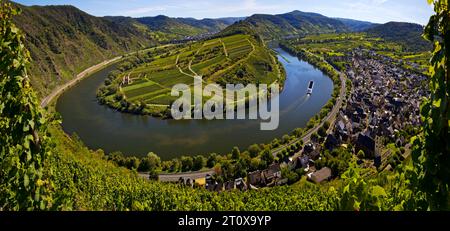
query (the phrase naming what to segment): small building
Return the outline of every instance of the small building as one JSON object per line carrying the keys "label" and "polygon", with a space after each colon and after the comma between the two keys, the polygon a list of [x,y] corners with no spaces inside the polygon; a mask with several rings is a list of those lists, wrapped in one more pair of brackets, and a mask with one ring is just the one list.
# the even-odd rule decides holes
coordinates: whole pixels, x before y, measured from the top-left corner
{"label": "small building", "polygon": [[308,177],[309,180],[315,183],[319,183],[330,180],[332,176],[332,171],[330,168],[326,167],[325,167],[320,170],[310,174]]}
{"label": "small building", "polygon": [[325,143],[325,147],[329,150],[331,151],[332,150],[339,145],[339,142],[334,135],[330,134],[329,134],[326,139]]}
{"label": "small building", "polygon": [[302,157],[298,157],[295,164],[295,168],[303,168],[303,169],[307,168],[310,161],[310,158],[307,156],[300,156]]}
{"label": "small building", "polygon": [[247,189],[247,185],[245,183],[243,178],[239,178],[235,180],[234,184],[236,189],[239,189],[241,191],[246,191]]}
{"label": "small building", "polygon": [[366,155],[366,157],[373,158],[375,157],[375,140],[369,136],[361,133],[358,135],[358,137],[355,144],[355,150],[357,154],[361,149]]}
{"label": "small building", "polygon": [[198,178],[194,180],[195,185],[201,187],[205,187],[206,185],[206,178]]}
{"label": "small building", "polygon": [[235,186],[235,181],[228,181],[230,182],[226,182],[225,185],[225,189],[226,191],[230,191],[234,190],[236,185]]}
{"label": "small building", "polygon": [[262,174],[260,170],[259,170],[257,171],[256,171],[249,173],[247,177],[247,181],[249,185],[258,186],[264,184],[265,184]]}
{"label": "small building", "polygon": [[281,178],[281,169],[280,164],[278,164],[277,163],[269,166],[269,168],[263,171],[263,175],[264,177],[266,182],[271,182],[277,179]]}

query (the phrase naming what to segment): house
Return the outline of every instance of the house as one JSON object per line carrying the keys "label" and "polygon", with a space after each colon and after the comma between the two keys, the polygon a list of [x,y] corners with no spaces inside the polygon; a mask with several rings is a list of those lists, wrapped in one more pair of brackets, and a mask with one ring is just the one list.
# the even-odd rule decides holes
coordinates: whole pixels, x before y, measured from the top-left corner
{"label": "house", "polygon": [[382,158],[381,154],[377,153],[375,155],[374,161],[374,165],[377,169],[378,168],[382,165]]}
{"label": "house", "polygon": [[329,134],[326,139],[325,146],[327,149],[331,151],[333,148],[339,145],[339,142],[334,135],[330,134]]}
{"label": "house", "polygon": [[361,149],[364,153],[365,153],[366,157],[375,157],[375,140],[370,137],[370,136],[360,133],[358,136],[358,137],[355,144],[355,150],[357,154]]}
{"label": "house", "polygon": [[247,190],[247,186],[244,181],[243,178],[239,178],[235,180],[235,188],[240,190],[241,191],[245,191]]}
{"label": "house", "polygon": [[315,151],[315,147],[313,143],[309,143],[305,145],[303,149],[303,153],[306,154],[307,154],[313,151],[314,149]]}
{"label": "house", "polygon": [[320,183],[331,179],[332,175],[332,172],[330,168],[326,167],[320,170],[315,172],[308,175],[308,179],[313,182],[316,183]]}
{"label": "house", "polygon": [[247,181],[249,185],[258,186],[264,184],[265,184],[262,174],[260,170],[259,170],[257,171],[256,171],[249,173],[247,177]]}
{"label": "house", "polygon": [[224,186],[226,191],[230,191],[234,190],[236,185],[235,186],[235,181],[228,181],[230,182],[226,182]]}
{"label": "house", "polygon": [[273,164],[269,166],[269,168],[263,171],[262,174],[265,179],[266,184],[267,183],[275,181],[277,179],[281,178],[281,169],[280,164]]}
{"label": "house", "polygon": [[300,156],[302,157],[298,157],[296,161],[295,168],[303,168],[303,169],[307,168],[310,161],[310,160],[308,156]]}
{"label": "house", "polygon": [[224,189],[224,184],[222,183],[217,183],[215,186],[215,187],[214,191],[217,192],[222,192]]}
{"label": "house", "polygon": [[203,187],[207,186],[206,185],[206,178],[198,178],[193,181],[194,182],[196,186]]}

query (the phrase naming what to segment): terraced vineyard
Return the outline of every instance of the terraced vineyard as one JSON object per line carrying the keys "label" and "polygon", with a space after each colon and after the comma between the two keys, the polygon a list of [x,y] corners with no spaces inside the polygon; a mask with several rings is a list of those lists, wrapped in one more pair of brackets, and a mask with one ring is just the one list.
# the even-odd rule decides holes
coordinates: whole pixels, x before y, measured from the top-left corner
{"label": "terraced vineyard", "polygon": [[[150,62],[140,62],[124,70],[113,79],[108,81],[113,83],[105,83],[104,88],[116,85],[113,91],[100,90],[99,97],[104,103],[122,111],[137,113],[157,115],[168,111],[171,104],[177,98],[171,96],[172,87],[177,84],[185,84],[193,88],[195,76],[201,76],[204,84],[217,83],[224,86],[228,83],[240,83],[244,84],[253,83],[261,83],[270,84],[278,81],[283,82],[284,76],[282,68],[275,57],[273,52],[265,47],[251,36],[243,34],[232,35],[232,36],[185,44],[174,47],[156,48],[148,56],[152,56]],[[208,97],[204,97],[205,102]]]}

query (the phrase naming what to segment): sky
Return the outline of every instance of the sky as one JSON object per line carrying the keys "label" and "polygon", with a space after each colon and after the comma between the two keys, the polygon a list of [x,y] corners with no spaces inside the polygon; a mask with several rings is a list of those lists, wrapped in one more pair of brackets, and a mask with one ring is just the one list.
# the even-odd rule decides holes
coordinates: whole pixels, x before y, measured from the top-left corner
{"label": "sky", "polygon": [[379,23],[385,23],[391,21],[411,22],[425,25],[433,12],[432,6],[428,5],[426,0],[76,0],[13,0],[16,2],[26,5],[72,5],[90,14],[97,16],[123,16],[140,17],[147,16],[166,15],[172,17],[190,17],[199,19],[206,18],[233,17],[240,17],[249,16],[256,13],[275,14],[290,12],[296,10],[319,13],[329,17],[337,17],[354,19]]}

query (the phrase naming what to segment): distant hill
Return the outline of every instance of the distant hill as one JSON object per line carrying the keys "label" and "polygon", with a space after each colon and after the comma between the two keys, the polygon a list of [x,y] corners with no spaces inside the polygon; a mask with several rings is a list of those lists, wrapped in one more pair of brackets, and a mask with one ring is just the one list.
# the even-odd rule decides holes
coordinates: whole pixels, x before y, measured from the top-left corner
{"label": "distant hill", "polygon": [[16,4],[23,11],[21,15],[15,17],[15,23],[25,34],[25,44],[31,54],[32,59],[31,70],[31,79],[33,86],[41,96],[50,92],[56,86],[66,82],[84,69],[104,60],[126,52],[144,48],[156,44],[158,39],[153,38],[152,32],[145,27],[140,27],[127,21],[116,23],[100,18],[92,16],[72,6],[36,6],[28,7]]}
{"label": "distant hill", "polygon": [[324,33],[345,32],[349,31],[345,24],[338,20],[314,13],[309,13],[298,11],[294,11],[289,13],[275,15],[257,14],[247,18],[243,21],[250,24],[256,32],[266,39],[280,38],[284,38],[292,36],[296,36],[314,33]]}
{"label": "distant hill", "polygon": [[431,43],[422,38],[423,28],[421,25],[412,23],[394,22],[390,22],[388,23],[376,26],[365,31],[368,35],[376,37],[380,37],[388,41],[396,42],[402,44],[407,50],[414,51],[420,51],[431,50]]}
{"label": "distant hill", "polygon": [[162,15],[154,17],[149,17],[137,18],[136,21],[142,24],[147,26],[149,29],[173,34],[181,36],[193,36],[204,33],[209,33],[218,32],[223,29],[235,22],[231,19],[205,19],[199,20],[192,18],[172,18]]}
{"label": "distant hill", "polygon": [[337,20],[342,22],[348,28],[353,32],[361,32],[367,30],[376,26],[379,25],[371,22],[355,20],[351,19],[339,18],[334,18]]}

